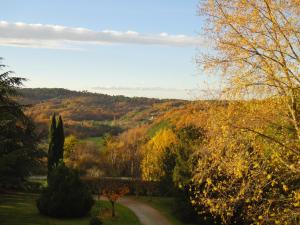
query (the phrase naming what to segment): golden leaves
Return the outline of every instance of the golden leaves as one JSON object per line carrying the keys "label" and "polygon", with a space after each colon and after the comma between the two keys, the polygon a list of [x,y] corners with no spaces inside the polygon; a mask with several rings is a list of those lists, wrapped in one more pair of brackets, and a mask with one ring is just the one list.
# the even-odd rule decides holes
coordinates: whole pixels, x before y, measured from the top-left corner
{"label": "golden leaves", "polygon": [[[205,140],[203,146],[199,146],[197,153],[199,158],[194,175],[194,184],[199,188],[194,193],[196,197],[192,199],[196,208],[204,205],[212,213],[221,217],[225,222],[230,220],[235,214],[235,210],[242,201],[245,206],[244,211],[239,213],[248,221],[254,221],[263,224],[267,220],[274,222],[288,220],[287,216],[282,215],[283,209],[287,209],[286,215],[290,214],[291,207],[297,207],[299,203],[291,198],[291,189],[288,184],[289,180],[293,178],[296,174],[291,170],[289,165],[294,165],[300,157],[288,151],[280,145],[262,135],[267,135],[281,141],[289,138],[290,133],[281,126],[285,126],[285,122],[281,117],[284,110],[275,100],[271,100],[233,102],[220,108],[215,107],[211,107],[208,114],[205,114],[207,122],[203,128],[207,131]],[[286,161],[282,162],[284,156]],[[258,220],[260,214],[262,219]],[[276,201],[273,199],[281,199]]]}
{"label": "golden leaves", "polygon": [[[202,196],[196,202],[209,208],[210,213],[219,215],[226,223],[233,215],[234,210],[241,201],[246,204],[247,210],[241,212],[250,223],[263,224],[287,224],[300,218],[299,211],[293,210],[290,183],[296,183],[299,172],[300,108],[300,75],[299,71],[300,63],[300,32],[299,1],[291,0],[281,1],[261,0],[206,0],[201,8],[202,12],[207,18],[206,36],[213,42],[214,50],[199,57],[199,63],[212,74],[221,74],[228,80],[224,98],[236,101],[220,110],[210,108],[208,120],[204,127],[207,132],[205,145],[198,149],[199,160],[194,178],[196,180],[202,177],[210,181],[204,186],[199,185],[202,189]],[[242,102],[241,99],[262,99]],[[293,185],[296,190],[300,187]]]}
{"label": "golden leaves", "polygon": [[170,151],[170,149],[166,149],[173,144],[177,143],[177,138],[173,131],[170,129],[161,129],[147,142],[144,148],[144,156],[141,165],[142,175],[143,179],[148,180],[159,180],[164,174],[163,170],[162,169],[163,159],[163,155],[166,150]]}

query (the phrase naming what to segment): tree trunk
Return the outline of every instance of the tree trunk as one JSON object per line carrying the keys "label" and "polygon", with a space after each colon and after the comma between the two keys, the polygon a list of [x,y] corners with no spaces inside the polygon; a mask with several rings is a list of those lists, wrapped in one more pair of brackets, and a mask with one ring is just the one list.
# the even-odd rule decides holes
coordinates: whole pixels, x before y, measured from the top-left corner
{"label": "tree trunk", "polygon": [[115,217],[115,202],[113,201],[111,201],[112,209],[112,217]]}

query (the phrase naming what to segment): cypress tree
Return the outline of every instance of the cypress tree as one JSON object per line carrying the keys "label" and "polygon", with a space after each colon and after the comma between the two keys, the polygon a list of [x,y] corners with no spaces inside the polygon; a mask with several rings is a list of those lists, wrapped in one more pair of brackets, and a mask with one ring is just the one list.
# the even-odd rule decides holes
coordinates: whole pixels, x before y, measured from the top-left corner
{"label": "cypress tree", "polygon": [[64,134],[63,123],[61,116],[59,116],[58,121],[55,114],[54,113],[51,117],[51,122],[49,130],[49,140],[48,159],[48,177],[53,168],[58,165],[59,161],[64,158],[63,157],[64,138]]}
{"label": "cypress tree", "polygon": [[59,160],[63,159],[64,142],[65,139],[64,132],[62,117],[60,115],[59,117],[56,130],[57,130],[57,162],[59,162]]}
{"label": "cypress tree", "polygon": [[54,164],[55,159],[55,151],[56,127],[56,116],[54,113],[51,117],[50,121],[49,134],[49,141],[48,158],[48,176],[52,169]]}
{"label": "cypress tree", "polygon": [[64,163],[59,163],[63,158],[64,136],[63,121],[60,115],[58,118],[53,114],[51,118],[51,122],[49,132],[49,140],[48,163],[48,186],[43,191],[40,197],[37,201],[37,206],[41,214],[56,217],[80,217],[86,215],[90,210],[94,202],[92,194],[81,180],[77,171],[73,169],[66,167]]}

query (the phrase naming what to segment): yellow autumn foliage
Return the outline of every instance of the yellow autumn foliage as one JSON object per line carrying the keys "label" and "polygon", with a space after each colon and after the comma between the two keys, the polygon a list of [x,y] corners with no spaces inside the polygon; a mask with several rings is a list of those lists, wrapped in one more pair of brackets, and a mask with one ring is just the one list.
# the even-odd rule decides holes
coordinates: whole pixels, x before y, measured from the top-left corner
{"label": "yellow autumn foliage", "polygon": [[160,179],[164,174],[163,169],[162,171],[163,165],[163,156],[165,151],[170,151],[169,147],[177,142],[177,138],[173,131],[171,129],[165,128],[160,130],[144,145],[143,150],[143,159],[141,163],[142,178],[145,180],[154,181],[156,181]]}
{"label": "yellow autumn foliage", "polygon": [[[242,220],[245,224],[252,223],[268,224],[277,222],[291,224],[296,224],[296,218],[300,216],[299,207],[297,179],[299,179],[299,165],[300,155],[292,151],[295,144],[291,141],[283,146],[284,141],[289,139],[291,134],[279,126],[288,126],[281,119],[281,114],[285,108],[277,103],[275,99],[268,100],[232,102],[221,108],[212,107],[205,115],[206,121],[203,128],[207,131],[204,145],[199,147],[197,151],[198,161],[194,173],[193,196],[191,200],[196,208],[208,208],[210,213],[221,217],[224,223]],[[240,207],[239,212],[235,210]],[[204,116],[199,113],[199,117]]]}
{"label": "yellow autumn foliage", "polygon": [[213,49],[199,55],[198,62],[206,71],[223,77],[225,89],[223,99],[232,100],[223,104],[223,108],[212,107],[205,115],[207,122],[202,125],[203,129],[207,131],[205,144],[198,149],[198,162],[195,168],[194,175],[193,198],[196,208],[207,208],[210,213],[222,219],[223,223],[254,224],[299,224],[300,218],[300,211],[297,198],[298,198],[300,174],[300,48],[300,0],[203,0],[200,6],[201,15],[207,19],[205,26],[205,33]]}

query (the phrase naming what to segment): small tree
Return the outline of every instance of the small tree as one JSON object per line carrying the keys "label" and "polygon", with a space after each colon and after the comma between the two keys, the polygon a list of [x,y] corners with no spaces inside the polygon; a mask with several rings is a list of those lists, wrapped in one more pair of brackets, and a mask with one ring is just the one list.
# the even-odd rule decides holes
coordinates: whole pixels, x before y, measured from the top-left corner
{"label": "small tree", "polygon": [[117,182],[113,182],[108,186],[107,186],[102,189],[102,195],[107,198],[110,202],[112,206],[112,217],[115,217],[115,202],[119,199],[125,195],[129,192],[129,188],[126,186],[120,186]]}
{"label": "small tree", "polygon": [[73,160],[73,157],[72,159],[76,146],[78,145],[79,141],[74,135],[71,135],[65,138],[64,149],[64,161],[68,167],[68,164],[71,164]]}

